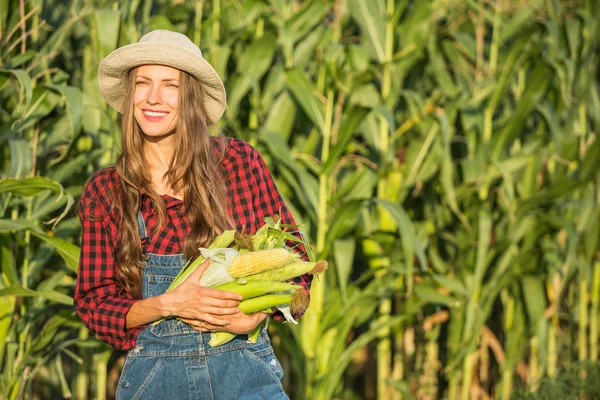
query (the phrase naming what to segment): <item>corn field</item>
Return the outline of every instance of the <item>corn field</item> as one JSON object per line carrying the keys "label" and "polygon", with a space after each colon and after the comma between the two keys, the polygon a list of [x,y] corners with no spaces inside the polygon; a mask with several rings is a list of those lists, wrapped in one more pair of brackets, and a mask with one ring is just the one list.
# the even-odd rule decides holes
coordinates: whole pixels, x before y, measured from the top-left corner
{"label": "corn field", "polygon": [[[217,129],[249,142],[264,155],[280,191],[320,258],[329,260],[329,270],[312,284],[310,309],[297,326],[272,323],[268,328],[285,373],[283,384],[291,399],[509,399],[524,387],[535,393],[543,379],[557,378],[570,367],[598,361],[600,326],[600,4],[597,0],[204,0],[184,1],[0,0],[0,399],[113,398],[124,356],[96,339],[80,322],[72,307],[81,231],[75,207],[86,179],[97,169],[114,163],[121,145],[116,112],[105,104],[96,85],[98,64],[108,53],[154,29],[168,29],[188,34],[224,80],[228,95],[227,110]],[[575,377],[594,373],[582,367]],[[571,392],[571,398],[592,398]]]}

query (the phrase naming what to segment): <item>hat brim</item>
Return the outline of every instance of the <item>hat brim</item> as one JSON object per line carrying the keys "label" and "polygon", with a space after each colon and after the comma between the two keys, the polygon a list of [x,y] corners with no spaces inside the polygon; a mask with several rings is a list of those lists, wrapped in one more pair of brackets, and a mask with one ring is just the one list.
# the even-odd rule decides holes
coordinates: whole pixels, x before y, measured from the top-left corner
{"label": "hat brim", "polygon": [[127,74],[130,70],[138,66],[155,64],[169,66],[186,72],[195,77],[201,84],[204,97],[204,104],[210,125],[216,123],[224,113],[226,106],[226,95],[223,83],[213,67],[202,57],[178,46],[161,44],[162,43],[137,43],[124,46],[110,53],[100,64],[98,74],[98,84],[102,95],[109,105],[115,108],[118,112],[123,113],[123,102],[128,89],[126,84]]}

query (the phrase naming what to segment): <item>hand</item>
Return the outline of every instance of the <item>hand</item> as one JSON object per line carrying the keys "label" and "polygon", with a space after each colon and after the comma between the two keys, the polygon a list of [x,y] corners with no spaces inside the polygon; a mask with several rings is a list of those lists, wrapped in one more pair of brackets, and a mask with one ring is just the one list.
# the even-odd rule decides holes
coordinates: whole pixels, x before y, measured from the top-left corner
{"label": "hand", "polygon": [[180,318],[180,320],[189,324],[196,330],[200,332],[219,331],[224,331],[236,334],[246,334],[253,330],[257,326],[266,319],[270,315],[267,313],[259,312],[247,315],[242,312],[232,315],[223,316],[223,318],[228,320],[229,324],[225,326],[218,326],[202,321]]}
{"label": "hand", "polygon": [[210,265],[210,261],[208,258],[174,290],[163,295],[169,311],[169,315],[178,317],[185,322],[190,321],[196,321],[196,323],[190,325],[197,325],[197,321],[201,321],[215,327],[221,328],[232,323],[227,317],[243,313],[239,310],[238,306],[242,296],[238,294],[205,287],[200,285],[199,281],[202,275]]}

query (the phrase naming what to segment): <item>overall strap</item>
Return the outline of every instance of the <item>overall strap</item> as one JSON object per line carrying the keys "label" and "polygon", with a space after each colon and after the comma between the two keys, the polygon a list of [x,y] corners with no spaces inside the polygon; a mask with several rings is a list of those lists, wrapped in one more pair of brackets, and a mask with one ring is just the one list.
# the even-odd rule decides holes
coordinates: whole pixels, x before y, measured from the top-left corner
{"label": "overall strap", "polygon": [[147,232],[146,229],[146,225],[142,214],[141,211],[138,211],[137,219],[140,237],[142,241],[148,238]]}

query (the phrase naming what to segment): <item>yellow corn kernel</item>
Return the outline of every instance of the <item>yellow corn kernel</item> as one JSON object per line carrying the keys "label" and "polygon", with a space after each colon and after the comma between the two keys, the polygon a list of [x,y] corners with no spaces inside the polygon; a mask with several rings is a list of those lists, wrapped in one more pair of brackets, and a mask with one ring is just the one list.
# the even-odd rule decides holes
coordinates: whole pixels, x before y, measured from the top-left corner
{"label": "yellow corn kernel", "polygon": [[290,257],[290,253],[287,249],[279,248],[278,249],[260,250],[238,255],[234,258],[232,263],[228,270],[229,273],[232,277],[237,278],[270,270],[275,269],[283,265]]}

